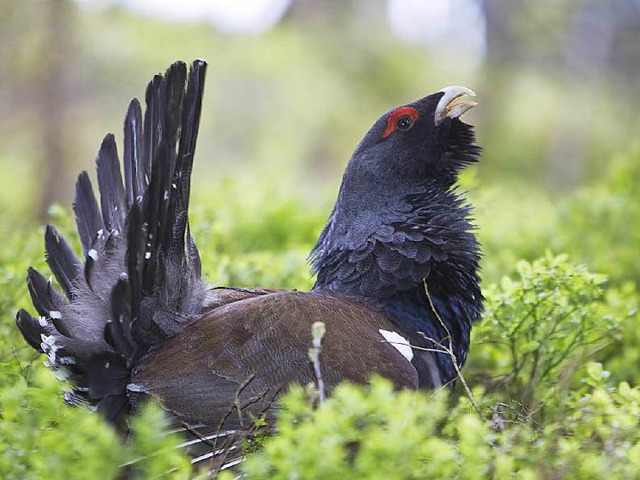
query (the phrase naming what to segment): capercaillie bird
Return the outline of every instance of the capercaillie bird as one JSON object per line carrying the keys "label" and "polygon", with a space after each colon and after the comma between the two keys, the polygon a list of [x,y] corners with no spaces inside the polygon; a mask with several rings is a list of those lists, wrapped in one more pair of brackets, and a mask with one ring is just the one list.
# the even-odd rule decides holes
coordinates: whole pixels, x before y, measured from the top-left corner
{"label": "capercaillie bird", "polygon": [[79,175],[73,207],[84,254],[79,259],[53,225],[45,228],[46,258],[62,294],[35,269],[28,270],[28,285],[37,317],[20,309],[16,322],[28,344],[46,355],[49,366],[67,372],[74,388],[64,396],[68,403],[89,403],[114,422],[151,396],[178,420],[192,425],[234,428],[242,417],[228,412],[236,407],[249,415],[270,414],[279,396],[290,384],[314,381],[314,370],[308,356],[313,322],[321,321],[327,326],[321,354],[322,375],[328,392],[341,381],[365,382],[374,374],[390,379],[397,388],[435,388],[451,382],[466,358],[472,325],[481,315],[483,298],[479,286],[479,250],[470,217],[472,211],[455,187],[459,172],[480,158],[472,127],[458,118],[473,105],[471,89],[451,86],[384,114],[371,126],[348,162],[336,203],[309,258],[317,281],[310,292],[207,286],[202,279],[200,257],[190,232],[188,216],[190,182],[200,116],[206,64],[198,59],[189,68],[180,61],[152,79],[146,90],[144,115],[138,99],[131,102],[125,119],[122,170],[113,134],[106,135],[97,156],[98,200],[86,171]]}

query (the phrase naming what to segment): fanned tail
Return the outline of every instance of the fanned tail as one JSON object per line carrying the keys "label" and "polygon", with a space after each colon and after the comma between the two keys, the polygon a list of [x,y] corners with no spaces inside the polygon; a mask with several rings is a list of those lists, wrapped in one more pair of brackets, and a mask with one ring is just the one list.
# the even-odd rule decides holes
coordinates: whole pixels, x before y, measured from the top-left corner
{"label": "fanned tail", "polygon": [[132,100],[126,116],[124,130],[123,173],[120,166],[114,135],[105,136],[97,157],[97,175],[100,199],[96,198],[88,173],[82,172],[77,180],[74,206],[77,228],[83,250],[84,263],[79,260],[63,237],[51,226],[46,227],[45,244],[47,262],[63,293],[59,293],[41,274],[32,268],[28,270],[27,281],[37,318],[22,309],[17,313],[17,324],[24,337],[33,348],[46,354],[49,365],[68,374],[75,388],[64,396],[69,404],[87,403],[95,405],[109,420],[114,421],[131,407],[127,393],[130,372],[137,359],[155,345],[179,331],[201,312],[205,294],[198,251],[190,233],[188,218],[190,179],[199,124],[206,63],[198,59],[189,70],[183,62],[174,63],[163,76],[156,75],[147,87],[144,118],[138,100]]}

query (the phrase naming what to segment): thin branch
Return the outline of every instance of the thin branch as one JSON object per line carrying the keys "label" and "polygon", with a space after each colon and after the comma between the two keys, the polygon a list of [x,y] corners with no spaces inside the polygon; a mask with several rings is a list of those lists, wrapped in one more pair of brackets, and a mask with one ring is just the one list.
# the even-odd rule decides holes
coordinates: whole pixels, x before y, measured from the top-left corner
{"label": "thin branch", "polygon": [[323,404],[325,397],[325,388],[320,365],[320,360],[321,344],[326,330],[324,322],[315,322],[312,326],[312,348],[309,349],[309,357],[313,365],[317,383],[319,399],[319,403]]}
{"label": "thin branch", "polygon": [[480,417],[483,418],[482,413],[478,406],[474,396],[465,379],[461,372],[456,355],[453,351],[453,345],[451,333],[439,314],[432,300],[427,284],[426,279],[423,279],[423,283],[426,295],[429,302],[430,308],[445,331],[449,342],[449,348],[423,334],[424,338],[439,346],[451,357],[452,363],[456,371],[457,376],[460,380],[472,405]]}

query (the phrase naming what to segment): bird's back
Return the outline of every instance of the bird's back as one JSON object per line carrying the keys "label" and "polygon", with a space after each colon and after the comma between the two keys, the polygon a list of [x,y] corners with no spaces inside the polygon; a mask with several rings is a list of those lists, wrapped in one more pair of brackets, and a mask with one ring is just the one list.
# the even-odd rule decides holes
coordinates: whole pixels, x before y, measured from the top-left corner
{"label": "bird's back", "polygon": [[[418,387],[418,376],[413,365],[401,352],[404,343],[392,321],[377,309],[356,299],[327,293],[283,291],[252,296],[245,290],[246,298],[216,307],[142,359],[133,373],[129,389],[132,394],[153,395],[168,409],[184,420],[205,423],[227,418],[232,424],[238,417],[236,405],[244,406],[242,414],[251,416],[267,411],[274,405],[273,400],[291,384],[307,384],[316,380],[307,352],[312,345],[312,324],[319,320],[326,325],[326,334],[323,340],[320,359],[324,383],[329,390],[342,380],[364,383],[374,374],[388,378],[398,387]],[[237,398],[239,403],[230,405],[229,398]]]}

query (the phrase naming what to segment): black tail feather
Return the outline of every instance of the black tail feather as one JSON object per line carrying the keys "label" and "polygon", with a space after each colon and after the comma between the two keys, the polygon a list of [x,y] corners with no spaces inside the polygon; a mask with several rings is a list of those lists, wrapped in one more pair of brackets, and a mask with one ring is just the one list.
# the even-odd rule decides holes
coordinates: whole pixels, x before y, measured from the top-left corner
{"label": "black tail feather", "polygon": [[63,298],[41,274],[33,268],[28,268],[27,283],[32,302],[39,315],[44,316],[50,316],[51,311],[60,311],[65,307],[65,302]]}
{"label": "black tail feather", "polygon": [[69,332],[62,321],[62,313],[66,307],[66,303],[64,298],[53,286],[50,281],[46,280],[43,275],[33,268],[29,268],[27,278],[28,287],[34,307],[40,316],[49,319],[53,324],[56,330],[65,336],[69,336]]}
{"label": "black tail feather", "polygon": [[152,164],[153,159],[156,158],[157,151],[157,147],[159,143],[159,130],[156,125],[159,125],[159,112],[158,99],[157,95],[162,81],[162,76],[156,75],[148,85],[145,94],[146,107],[144,117],[144,125],[143,138],[144,154],[143,161],[148,178],[151,174]]}
{"label": "black tail feather", "polygon": [[82,244],[85,257],[89,255],[90,251],[94,248],[94,243],[98,237],[103,236],[104,230],[104,225],[96,197],[95,196],[91,182],[86,171],[82,171],[78,177],[76,185],[76,193],[73,207],[75,212],[77,229]]}
{"label": "black tail feather", "polygon": [[41,325],[39,321],[32,317],[28,312],[23,309],[20,309],[17,314],[16,321],[19,328],[24,338],[31,347],[37,351],[42,352],[41,345],[41,335],[43,332],[43,325]]}
{"label": "black tail feather", "polygon": [[142,114],[140,105],[137,99],[133,99],[130,103],[124,125],[124,157],[125,185],[127,196],[127,204],[130,206],[142,200],[142,196],[146,189],[145,168],[144,162],[139,157],[143,155],[142,148],[143,144],[142,131]]}
{"label": "black tail feather", "polygon": [[57,231],[52,225],[47,225],[45,232],[45,244],[46,260],[53,274],[69,300],[73,300],[75,295],[74,290],[74,283],[79,275],[81,263],[75,255],[66,241]]}
{"label": "black tail feather", "polygon": [[[182,275],[179,287],[173,291],[174,295],[168,295],[166,300],[175,308],[184,309],[185,293],[192,288],[192,283],[199,278],[201,268],[199,254],[195,245],[191,238],[188,221],[188,213],[191,175],[199,125],[205,69],[201,68],[194,68],[190,73],[189,82],[184,101],[185,105],[182,111],[182,116],[179,147],[171,185],[166,185],[167,189],[171,188],[174,192],[170,195],[165,218],[169,219],[169,223],[165,227],[163,242],[163,248],[168,260],[167,264],[174,267],[178,265],[181,270],[192,273],[192,279]],[[163,280],[166,285],[176,272],[166,270],[165,274],[172,275]]]}
{"label": "black tail feather", "polygon": [[107,134],[103,141],[97,157],[97,172],[101,201],[102,216],[108,233],[115,236],[121,235],[124,230],[126,218],[127,203],[124,190],[122,177],[114,134]]}
{"label": "black tail feather", "polygon": [[146,89],[146,109],[143,117],[139,102],[135,99],[130,103],[124,126],[123,171],[120,167],[114,136],[110,134],[104,138],[96,160],[100,202],[96,198],[88,175],[84,171],[78,178],[74,208],[77,226],[85,257],[84,266],[62,236],[51,226],[47,226],[45,237],[47,261],[68,301],[37,271],[30,269],[27,280],[33,303],[40,317],[34,318],[22,309],[18,313],[16,323],[30,346],[48,355],[48,363],[55,368],[64,368],[75,386],[74,391],[64,397],[72,404],[92,403],[112,421],[131,408],[126,391],[130,373],[138,358],[157,343],[178,332],[200,312],[205,290],[200,277],[201,268],[198,251],[190,235],[188,216],[190,177],[199,123],[206,62],[196,60],[187,74],[187,65],[178,61],[162,76],[155,76]]}
{"label": "black tail feather", "polygon": [[107,323],[105,330],[105,338],[108,344],[112,346],[116,351],[121,352],[129,368],[131,367],[136,353],[136,343],[133,339],[131,333],[131,314],[130,291],[128,282],[124,279],[120,279],[112,290],[111,295],[111,303],[112,321]]}
{"label": "black tail feather", "polygon": [[[178,164],[174,178],[174,184],[178,186],[174,209],[169,212],[169,218],[177,218],[178,212],[188,212],[190,193],[190,182],[197,139],[202,103],[202,95],[205,71],[202,67],[191,72],[190,79],[186,94],[186,106],[183,111],[182,129],[178,157]],[[191,253],[186,257],[193,262],[199,275],[200,269],[200,261],[199,254],[190,235],[187,215],[182,215],[183,224],[175,237],[181,241],[184,240]],[[183,252],[186,244],[181,242],[177,247],[179,252]]]}

